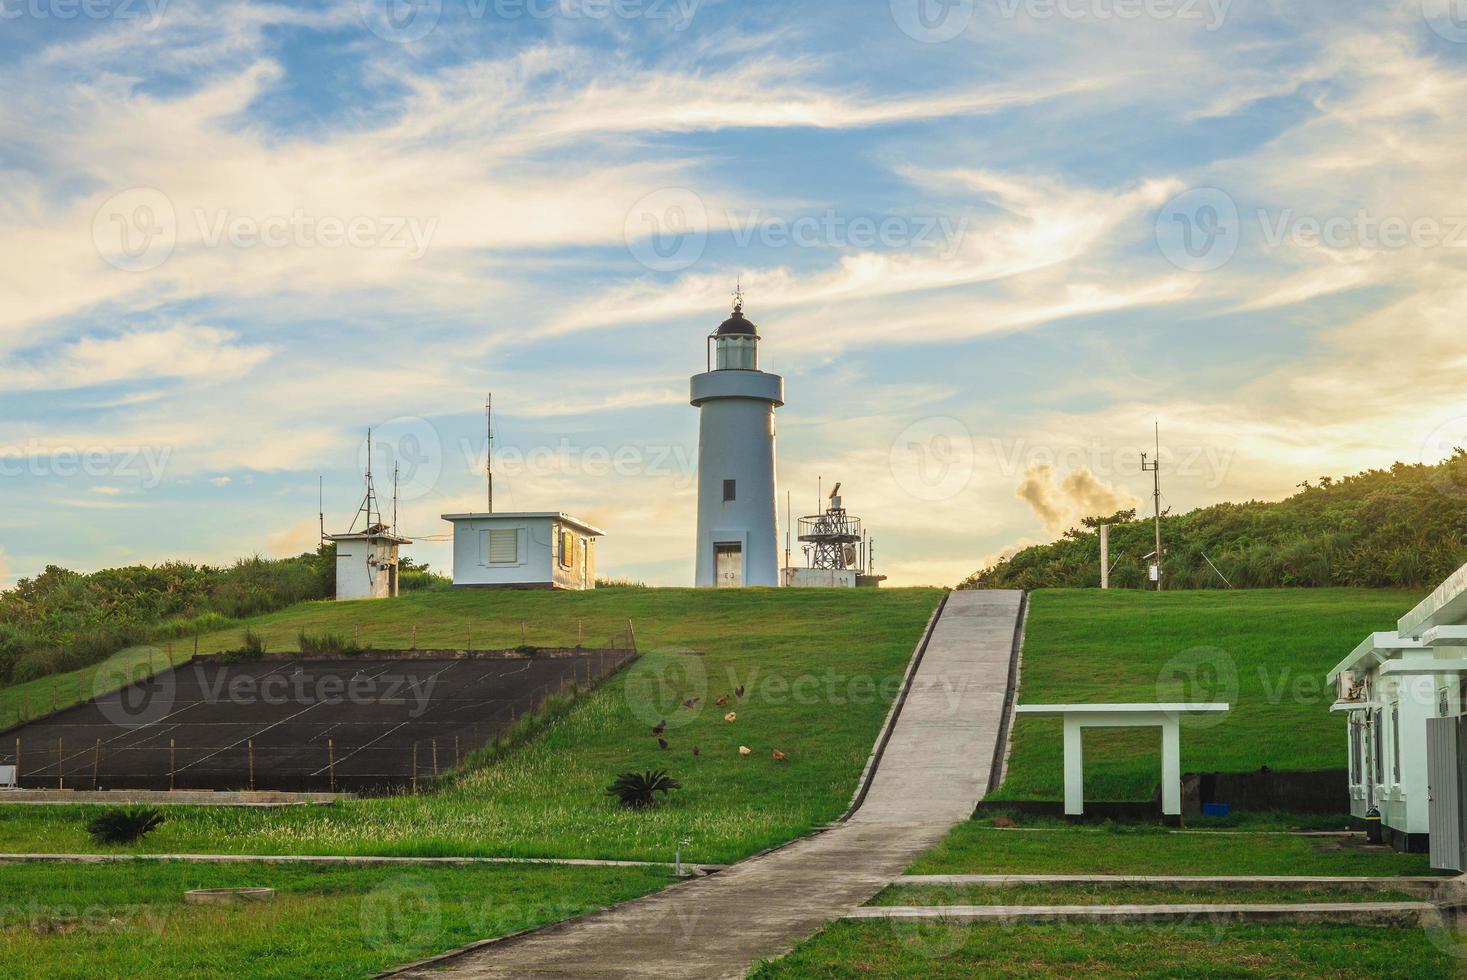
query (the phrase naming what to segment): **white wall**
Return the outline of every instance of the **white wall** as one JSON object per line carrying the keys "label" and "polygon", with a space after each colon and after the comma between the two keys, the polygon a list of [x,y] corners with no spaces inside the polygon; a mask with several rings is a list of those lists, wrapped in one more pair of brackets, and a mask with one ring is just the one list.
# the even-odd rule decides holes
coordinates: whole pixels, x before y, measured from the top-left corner
{"label": "white wall", "polygon": [[[336,541],[336,599],[341,600],[391,597],[391,567],[397,560],[397,546],[390,541],[380,540],[349,539]],[[377,564],[368,563],[374,555]]]}
{"label": "white wall", "polygon": [[816,569],[795,567],[786,570],[786,586],[798,587],[852,588],[856,586],[857,572],[853,569]]}
{"label": "white wall", "polygon": [[[1405,833],[1424,834],[1429,832],[1429,811],[1426,745],[1426,719],[1437,714],[1437,678],[1432,675],[1383,675],[1373,668],[1368,672],[1370,700],[1382,704],[1379,717],[1380,736],[1377,740],[1375,724],[1363,730],[1363,764],[1360,781],[1351,780],[1352,814],[1362,817],[1372,802],[1380,809],[1383,825]],[[1375,760],[1378,745],[1384,779],[1377,783]],[[1431,649],[1410,652],[1406,660],[1432,656]],[[1347,725],[1346,757],[1349,761],[1349,729]],[[1400,762],[1399,775],[1395,767],[1398,750]],[[1393,723],[1393,708],[1398,714],[1398,723]]]}
{"label": "white wall", "polygon": [[[594,588],[594,538],[572,526],[565,526],[577,539],[584,555],[584,565],[578,561],[573,569],[557,568],[557,532],[562,525],[552,517],[514,518],[484,516],[453,521],[453,582],[455,586],[536,586],[568,588]],[[489,563],[485,535],[490,529],[513,530],[517,533],[516,560],[512,563]]]}

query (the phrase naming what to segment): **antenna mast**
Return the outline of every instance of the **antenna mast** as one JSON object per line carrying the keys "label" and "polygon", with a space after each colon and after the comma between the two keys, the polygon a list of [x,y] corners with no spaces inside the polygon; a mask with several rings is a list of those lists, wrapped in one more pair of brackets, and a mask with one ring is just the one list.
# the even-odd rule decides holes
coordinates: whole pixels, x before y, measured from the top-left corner
{"label": "antenna mast", "polygon": [[[369,427],[367,431],[367,452],[365,482],[366,486],[364,498],[356,516],[365,516],[366,525],[364,529],[365,533],[371,533],[374,525],[380,524],[380,510],[377,506],[372,473],[372,431]],[[355,516],[349,531],[355,529],[356,519]],[[377,517],[374,521],[374,512]]]}
{"label": "antenna mast", "polygon": [[393,479],[392,518],[392,533],[396,536],[398,525],[397,513],[399,466],[394,462]]}
{"label": "antenna mast", "polygon": [[1142,470],[1152,472],[1154,483],[1154,529],[1155,543],[1154,562],[1156,590],[1160,592],[1163,588],[1162,573],[1162,546],[1160,517],[1161,513],[1160,504],[1161,494],[1159,478],[1159,420],[1155,424],[1155,457],[1150,463],[1146,454],[1142,453]]}
{"label": "antenna mast", "polygon": [[318,508],[319,530],[320,541],[318,543],[324,542],[326,538],[324,531],[324,476],[318,476]]}
{"label": "antenna mast", "polygon": [[487,393],[485,405],[486,421],[486,470],[487,492],[487,512],[493,514],[493,481],[492,458],[492,393]]}

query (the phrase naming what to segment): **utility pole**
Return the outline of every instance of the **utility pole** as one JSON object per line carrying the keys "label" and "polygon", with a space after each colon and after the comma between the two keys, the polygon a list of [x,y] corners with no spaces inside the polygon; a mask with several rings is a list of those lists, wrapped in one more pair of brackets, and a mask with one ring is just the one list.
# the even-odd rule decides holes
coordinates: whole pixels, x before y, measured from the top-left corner
{"label": "utility pole", "polygon": [[1103,591],[1109,588],[1109,524],[1100,524],[1098,529],[1099,533],[1100,557],[1100,587]]}
{"label": "utility pole", "polygon": [[1162,546],[1160,518],[1161,514],[1160,504],[1161,494],[1159,478],[1159,420],[1156,424],[1156,444],[1155,457],[1150,463],[1146,454],[1142,453],[1142,470],[1152,472],[1154,481],[1154,527],[1155,541],[1154,564],[1154,579],[1157,591],[1163,590],[1162,571]]}
{"label": "utility pole", "polygon": [[487,512],[493,514],[493,482],[492,459],[492,393],[487,393],[485,407],[486,417],[486,467],[487,489]]}

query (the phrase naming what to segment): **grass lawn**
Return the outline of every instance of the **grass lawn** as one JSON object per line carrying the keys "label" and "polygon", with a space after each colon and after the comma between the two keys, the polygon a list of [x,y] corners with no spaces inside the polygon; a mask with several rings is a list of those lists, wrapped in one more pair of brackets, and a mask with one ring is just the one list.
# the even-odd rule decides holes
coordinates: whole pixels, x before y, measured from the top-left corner
{"label": "grass lawn", "polygon": [[[291,650],[300,630],[353,636],[379,649],[465,646],[471,633],[474,648],[574,644],[578,631],[594,646],[632,620],[643,657],[555,720],[528,744],[430,794],[277,809],[180,808],[139,847],[155,852],[189,852],[547,856],[670,860],[679,839],[690,840],[683,854],[691,862],[726,863],[783,842],[838,817],[845,810],[918,637],[942,594],[937,590],[709,590],[612,588],[573,594],[470,590],[411,594],[391,601],[305,604],[248,621],[274,651]],[[0,807],[0,851],[94,850],[82,828],[86,807]],[[642,813],[619,809],[603,790],[620,771],[665,768],[684,785],[662,805]],[[242,628],[201,638],[203,652],[238,646]],[[664,717],[669,747],[663,751],[649,729]],[[747,694],[724,708],[713,702],[742,684]],[[789,755],[784,763],[770,757],[774,747]],[[680,701],[701,698],[690,711]]]}
{"label": "grass lawn", "polygon": [[[168,863],[129,866],[27,865],[0,868],[0,973],[7,977],[137,976],[360,977],[478,939],[557,921],[666,886],[669,876],[653,869],[532,866],[387,868],[332,868],[262,865],[209,866]],[[275,887],[275,901],[224,906],[184,905],[183,892],[194,887]]]}
{"label": "grass lawn", "polygon": [[[1296,589],[1147,593],[1128,590],[1043,590],[1032,593],[1023,656],[1019,703],[1225,701],[1235,705],[1228,715],[1184,720],[1181,744],[1183,771],[1315,770],[1345,767],[1344,719],[1327,711],[1334,698],[1324,675],[1370,631],[1388,628],[1421,598],[1416,592],[1356,589]],[[1160,780],[1160,729],[1088,731],[1085,738],[1087,800],[1143,800],[1151,798]],[[1018,717],[1014,726],[1008,774],[991,799],[1058,799],[1063,796],[1061,720]]]}
{"label": "grass lawn", "polygon": [[1325,926],[1293,927],[1220,924],[1175,926],[975,925],[899,922],[837,922],[781,960],[761,965],[752,976],[763,980],[873,976],[907,978],[1035,977],[1169,978],[1176,977],[1270,977],[1431,978],[1456,976],[1461,960],[1449,951],[1461,948],[1459,937],[1426,930]]}
{"label": "grass lawn", "polygon": [[1340,848],[1338,839],[1281,833],[1168,832],[1148,825],[1115,825],[1099,828],[994,830],[969,821],[958,827],[907,870],[909,874],[1022,874],[1317,875],[1384,876],[1433,874],[1427,855]]}
{"label": "grass lawn", "polygon": [[1423,901],[1422,896],[1405,891],[1329,891],[1317,889],[1234,888],[1195,886],[1182,888],[1109,885],[1061,885],[967,886],[895,886],[885,889],[868,904],[878,906],[1045,905],[1191,904],[1350,902],[1390,902]]}

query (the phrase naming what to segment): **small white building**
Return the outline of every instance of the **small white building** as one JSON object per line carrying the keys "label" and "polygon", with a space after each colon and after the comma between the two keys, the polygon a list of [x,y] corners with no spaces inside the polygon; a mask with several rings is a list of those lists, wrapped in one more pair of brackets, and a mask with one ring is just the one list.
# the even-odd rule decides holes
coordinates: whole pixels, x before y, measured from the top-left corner
{"label": "small white building", "polygon": [[[1373,807],[1378,808],[1386,838],[1401,850],[1426,850],[1430,842],[1434,866],[1455,868],[1457,864],[1437,863],[1437,844],[1458,841],[1453,850],[1460,851],[1459,826],[1441,827],[1443,821],[1460,824],[1461,766],[1467,759],[1457,759],[1455,731],[1449,739],[1451,760],[1433,759],[1441,754],[1438,719],[1453,719],[1454,729],[1462,724],[1467,665],[1467,568],[1466,564],[1400,620],[1395,630],[1371,633],[1329,673],[1329,680],[1337,686],[1337,699],[1330,710],[1346,714],[1351,814],[1361,818]],[[1438,785],[1431,784],[1435,764]],[[1439,785],[1448,778],[1457,785]]]}
{"label": "small white building", "polygon": [[449,513],[441,516],[453,525],[454,552],[453,581],[454,587],[562,589],[579,590],[595,588],[595,540],[605,532],[563,512]]}
{"label": "small white building", "polygon": [[385,598],[397,596],[399,591],[398,569],[399,549],[401,545],[412,543],[409,539],[392,534],[385,525],[373,525],[363,532],[327,535],[327,539],[335,543],[336,555],[336,600]]}

